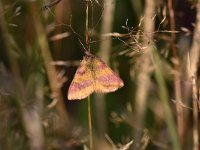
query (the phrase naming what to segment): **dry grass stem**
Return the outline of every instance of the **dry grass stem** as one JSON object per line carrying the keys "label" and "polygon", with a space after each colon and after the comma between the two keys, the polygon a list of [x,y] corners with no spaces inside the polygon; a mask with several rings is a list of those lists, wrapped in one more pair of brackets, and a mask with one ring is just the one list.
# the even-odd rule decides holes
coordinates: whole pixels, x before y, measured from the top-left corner
{"label": "dry grass stem", "polygon": [[55,67],[56,66],[51,65],[51,63],[53,60],[51,55],[50,50],[47,39],[45,35],[45,32],[39,19],[39,14],[37,10],[36,4],[34,3],[35,2],[31,3],[30,11],[33,18],[34,27],[35,27],[38,38],[38,41],[41,49],[41,53],[44,60],[44,64],[46,69],[49,81],[50,87],[53,96],[54,94],[55,98],[53,99],[57,101],[56,108],[57,109],[59,114],[63,119],[63,123],[65,123],[68,127],[69,123],[68,116],[66,110],[66,109],[61,91],[60,87],[58,86],[56,86],[59,82],[57,78],[57,73]]}
{"label": "dry grass stem", "polygon": [[197,75],[197,71],[199,59],[200,52],[199,51],[200,47],[199,43],[200,39],[200,1],[198,1],[197,6],[197,10],[196,23],[193,40],[191,48],[190,57],[190,62],[187,62],[190,64],[188,72],[189,72],[189,74],[190,80],[192,84],[192,88],[193,108],[193,150],[199,150],[199,139],[198,120],[199,115],[198,114],[198,101],[199,103],[198,96]]}
{"label": "dry grass stem", "polygon": [[[102,13],[103,14],[102,18],[101,27],[101,36],[100,43],[99,54],[98,54],[100,58],[105,61],[106,64],[109,64],[110,55],[111,51],[112,43],[112,36],[105,39],[106,38],[102,35],[105,34],[112,32],[113,21],[115,9],[115,1],[113,0],[108,0],[104,1],[104,9]],[[100,135],[103,139],[104,132],[105,134],[107,129],[106,123],[106,120],[105,115],[106,117],[105,104],[105,95],[101,94],[95,94],[95,99],[96,113],[98,129],[99,130],[98,132],[102,134]]]}
{"label": "dry grass stem", "polygon": [[[92,116],[91,107],[90,98],[90,94],[87,99],[88,99],[88,118],[89,134],[89,146],[90,150],[93,150],[93,133],[92,129],[93,131],[92,126]],[[90,51],[89,46],[89,0],[85,0],[86,2],[86,18],[85,22],[86,20],[85,25],[85,39],[86,47],[86,51]]]}
{"label": "dry grass stem", "polygon": [[[140,150],[165,149],[180,150],[185,149],[200,150],[199,126],[200,98],[200,76],[200,1],[190,0],[177,1],[169,0],[86,0],[42,0],[47,2],[33,0],[25,1],[0,0],[0,126],[0,150],[43,150],[66,149],[75,150],[79,149],[90,150],[129,150],[133,149]],[[122,81],[118,74],[124,79]],[[119,87],[119,91],[115,92]]]}
{"label": "dry grass stem", "polygon": [[[145,115],[147,108],[147,98],[149,93],[150,85],[150,73],[149,69],[151,66],[150,54],[151,52],[152,47],[149,44],[145,50],[140,57],[140,69],[137,78],[137,84],[135,102],[135,110],[134,114],[136,119],[134,120],[133,124],[137,124],[135,125],[142,128],[144,126],[144,122],[143,121],[146,115]],[[155,2],[151,0],[146,0],[146,5],[144,15],[144,33],[150,33],[154,31],[154,23],[151,18],[155,13]],[[142,46],[143,45],[148,45],[146,44],[150,41],[153,41],[153,36],[149,36],[149,38],[144,37]],[[141,133],[139,132],[135,132],[135,135],[134,135],[136,143],[140,141],[141,139]]]}
{"label": "dry grass stem", "polygon": [[[17,89],[14,89],[16,93],[16,99],[15,99],[19,104],[19,108],[21,112],[22,116],[22,120],[23,120],[26,132],[29,133],[28,137],[30,142],[30,146],[31,150],[35,150],[35,149],[39,150],[43,150],[44,146],[44,137],[42,127],[42,123],[40,113],[40,104],[44,102],[42,102],[42,97],[36,95],[36,102],[33,106],[34,109],[31,112],[30,109],[26,104],[27,102],[27,96],[28,98],[23,82],[21,78],[20,68],[19,67],[18,62],[15,56],[13,55],[12,50],[11,43],[9,43],[7,36],[9,36],[9,33],[7,28],[6,23],[4,19],[4,15],[3,15],[1,16],[0,17],[0,24],[3,34],[4,37],[5,35],[5,44],[7,51],[8,54],[7,54],[10,65],[11,71],[15,80],[16,80],[16,85]],[[0,14],[3,14],[3,6],[1,2],[0,3]],[[38,89],[40,89],[41,86],[38,86]]]}
{"label": "dry grass stem", "polygon": [[[179,137],[181,144],[183,144],[184,138],[184,122],[183,109],[180,103],[176,103],[177,122],[177,126]],[[178,53],[176,45],[176,33],[171,32],[172,42],[172,47],[173,55],[174,59],[178,61],[178,63],[175,63],[174,66],[174,70],[177,70],[175,71],[180,72],[180,66],[179,62]],[[179,101],[183,100],[182,99],[181,86],[181,80],[179,74],[174,74],[174,79],[175,95],[175,99]],[[170,21],[170,29],[171,31],[175,31],[175,18],[174,13],[173,2],[172,0],[168,0],[168,5]]]}

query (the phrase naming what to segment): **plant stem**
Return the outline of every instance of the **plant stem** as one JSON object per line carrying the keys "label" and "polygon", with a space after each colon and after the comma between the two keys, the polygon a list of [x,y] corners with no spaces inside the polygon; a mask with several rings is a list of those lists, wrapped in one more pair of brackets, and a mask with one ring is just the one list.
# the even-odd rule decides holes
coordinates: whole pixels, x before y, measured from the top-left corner
{"label": "plant stem", "polygon": [[198,127],[198,98],[197,93],[198,93],[196,81],[196,77],[193,76],[192,79],[192,89],[193,105],[193,150],[199,150],[199,142]]}
{"label": "plant stem", "polygon": [[[104,6],[105,4],[103,11],[102,21],[101,30],[101,34],[104,34],[111,33],[113,29],[114,18],[115,10],[115,2],[116,4],[115,0],[106,0]],[[100,41],[99,56],[103,59],[106,64],[109,64],[110,54],[111,56],[112,37],[106,37],[102,35]]]}
{"label": "plant stem", "polygon": [[[45,32],[43,27],[39,19],[40,17],[38,12],[37,9],[36,3],[33,2],[30,6],[30,10],[32,18],[33,18],[33,24],[34,28],[35,28],[39,46],[40,46],[42,56],[44,61],[44,65],[46,69],[47,74],[50,87],[52,94],[54,97],[53,103],[55,102],[56,105],[52,105],[54,106],[55,106],[61,118],[64,118],[62,119],[64,125],[69,127],[69,117],[67,113],[63,98],[60,86],[58,86],[59,81],[58,80],[56,68],[49,63],[53,61],[53,60],[48,43],[48,41],[45,35]],[[48,108],[52,108],[52,107],[51,105],[51,107]]]}
{"label": "plant stem", "polygon": [[91,110],[90,97],[89,95],[88,97],[88,117],[89,131],[89,142],[90,150],[93,150],[93,142],[92,129],[92,121]]}
{"label": "plant stem", "polygon": [[160,64],[161,64],[159,56],[156,50],[157,49],[153,49],[151,55],[153,63],[155,67],[155,77],[158,84],[159,90],[159,96],[163,106],[164,112],[166,117],[166,121],[168,128],[169,134],[171,139],[173,150],[181,150],[180,144],[178,139],[178,135],[177,133],[175,124],[173,118],[172,112],[170,108],[168,100],[169,100],[167,91],[165,82],[163,77],[163,73],[162,73]]}
{"label": "plant stem", "polygon": [[88,7],[89,3],[89,0],[86,0],[86,30],[85,28],[86,32],[85,30],[86,34],[86,40],[85,38],[86,42],[86,49],[89,50],[89,40],[88,42],[89,37],[88,33],[90,32],[88,32],[89,28],[88,24],[89,20],[88,22],[89,12],[89,5]]}
{"label": "plant stem", "polygon": [[[93,150],[93,143],[92,128],[92,120],[91,111],[90,96],[88,96],[88,117],[89,133],[89,144],[90,150]],[[86,34],[86,39],[85,37],[86,43],[86,47],[87,51],[90,51],[89,46],[89,40],[88,42],[89,36],[89,31],[88,33],[89,29],[88,23],[89,21],[88,22],[89,12],[89,0],[86,0],[86,30],[85,28],[86,32],[85,30]]]}
{"label": "plant stem", "polygon": [[[183,109],[179,102],[177,102],[176,105],[177,120],[177,124],[179,139],[181,143],[182,144],[183,144],[184,136],[184,122],[183,113]],[[181,85],[181,81],[179,73],[174,73],[174,78],[175,94],[175,98],[176,100],[181,102],[182,100]],[[172,44],[173,56],[177,63],[175,61],[174,65],[174,69],[178,72],[180,71],[180,67],[178,55],[176,44],[176,33],[172,32],[171,34],[172,40]],[[168,5],[170,21],[170,29],[171,31],[175,31],[175,20],[174,15],[173,2],[172,0],[168,0]]]}
{"label": "plant stem", "polygon": [[[100,135],[101,140],[105,139],[104,138],[104,134],[107,132],[106,115],[106,110],[105,96],[104,94],[96,93],[94,94],[95,104],[95,109],[96,111],[95,116],[97,123],[98,138]],[[102,16],[101,27],[101,34],[111,33],[113,29],[114,17],[115,11],[115,7],[116,3],[115,0],[107,0],[105,1],[104,2],[104,8],[102,14],[105,14]],[[106,37],[102,35],[100,38],[100,41],[98,55],[109,67],[109,60],[111,57],[111,53],[112,47],[111,49],[112,43],[112,37]]]}
{"label": "plant stem", "polygon": [[193,107],[193,150],[199,150],[199,142],[198,125],[198,116],[199,118],[198,111],[198,97],[197,78],[198,77],[197,75],[199,60],[199,56],[200,52],[199,51],[200,47],[199,43],[200,37],[199,35],[200,31],[200,1],[198,1],[197,5],[197,9],[196,22],[195,29],[194,33],[193,40],[190,52],[190,61],[192,62],[188,62],[192,65],[190,65],[190,69],[188,71],[189,76],[191,79],[192,85],[192,89]]}
{"label": "plant stem", "polygon": [[[134,115],[135,121],[131,122],[134,124],[138,127],[143,128],[144,128],[145,119],[146,115],[147,106],[147,102],[150,86],[150,75],[151,71],[148,69],[151,68],[151,63],[150,56],[152,52],[152,46],[148,44],[149,41],[153,41],[153,37],[151,34],[148,38],[148,39],[144,36],[142,45],[146,46],[147,45],[148,45],[146,50],[141,54],[140,59],[140,67],[137,78],[136,84],[137,84],[135,97],[134,104]],[[145,2],[144,17],[145,15],[144,22],[144,31],[146,34],[150,33],[154,31],[154,22],[152,19],[152,17],[155,13],[155,1],[150,0],[146,0]],[[136,143],[141,141],[142,136],[142,132],[138,130],[134,130],[134,135]]]}

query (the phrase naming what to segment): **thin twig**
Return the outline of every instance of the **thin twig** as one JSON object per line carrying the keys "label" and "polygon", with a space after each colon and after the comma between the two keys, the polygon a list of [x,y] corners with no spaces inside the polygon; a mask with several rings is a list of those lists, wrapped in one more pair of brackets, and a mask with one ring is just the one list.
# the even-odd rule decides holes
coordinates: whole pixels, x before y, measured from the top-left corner
{"label": "thin twig", "polygon": [[180,105],[184,108],[186,108],[192,110],[192,108],[187,106],[187,105],[182,102],[183,101],[175,100],[171,99],[171,101],[175,103],[176,105],[176,103],[180,103]]}
{"label": "thin twig", "polygon": [[115,144],[109,136],[110,135],[106,134],[104,135],[106,139],[112,147],[113,150],[117,150],[117,146]]}

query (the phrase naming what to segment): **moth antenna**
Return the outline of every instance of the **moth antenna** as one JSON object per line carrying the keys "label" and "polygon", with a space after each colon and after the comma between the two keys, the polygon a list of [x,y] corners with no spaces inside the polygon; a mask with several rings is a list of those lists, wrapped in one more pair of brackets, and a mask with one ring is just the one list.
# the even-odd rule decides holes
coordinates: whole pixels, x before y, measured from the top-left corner
{"label": "moth antenna", "polygon": [[[90,53],[86,48],[81,40],[78,38],[79,42],[79,44],[80,44],[82,48],[80,49],[87,55],[91,54]],[[84,50],[83,51],[83,49],[84,49]]]}

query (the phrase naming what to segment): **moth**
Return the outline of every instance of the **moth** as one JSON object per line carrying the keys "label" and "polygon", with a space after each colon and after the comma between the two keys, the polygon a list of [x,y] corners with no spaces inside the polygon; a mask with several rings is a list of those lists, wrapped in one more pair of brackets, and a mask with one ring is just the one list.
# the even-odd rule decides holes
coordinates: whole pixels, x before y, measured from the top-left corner
{"label": "moth", "polygon": [[120,77],[116,74],[100,59],[88,52],[87,52],[83,58],[76,72],[74,77],[68,90],[68,99],[71,100],[77,100],[83,99],[87,97],[94,92],[99,93],[107,93],[116,91],[119,87],[120,88],[124,86],[124,84]]}

